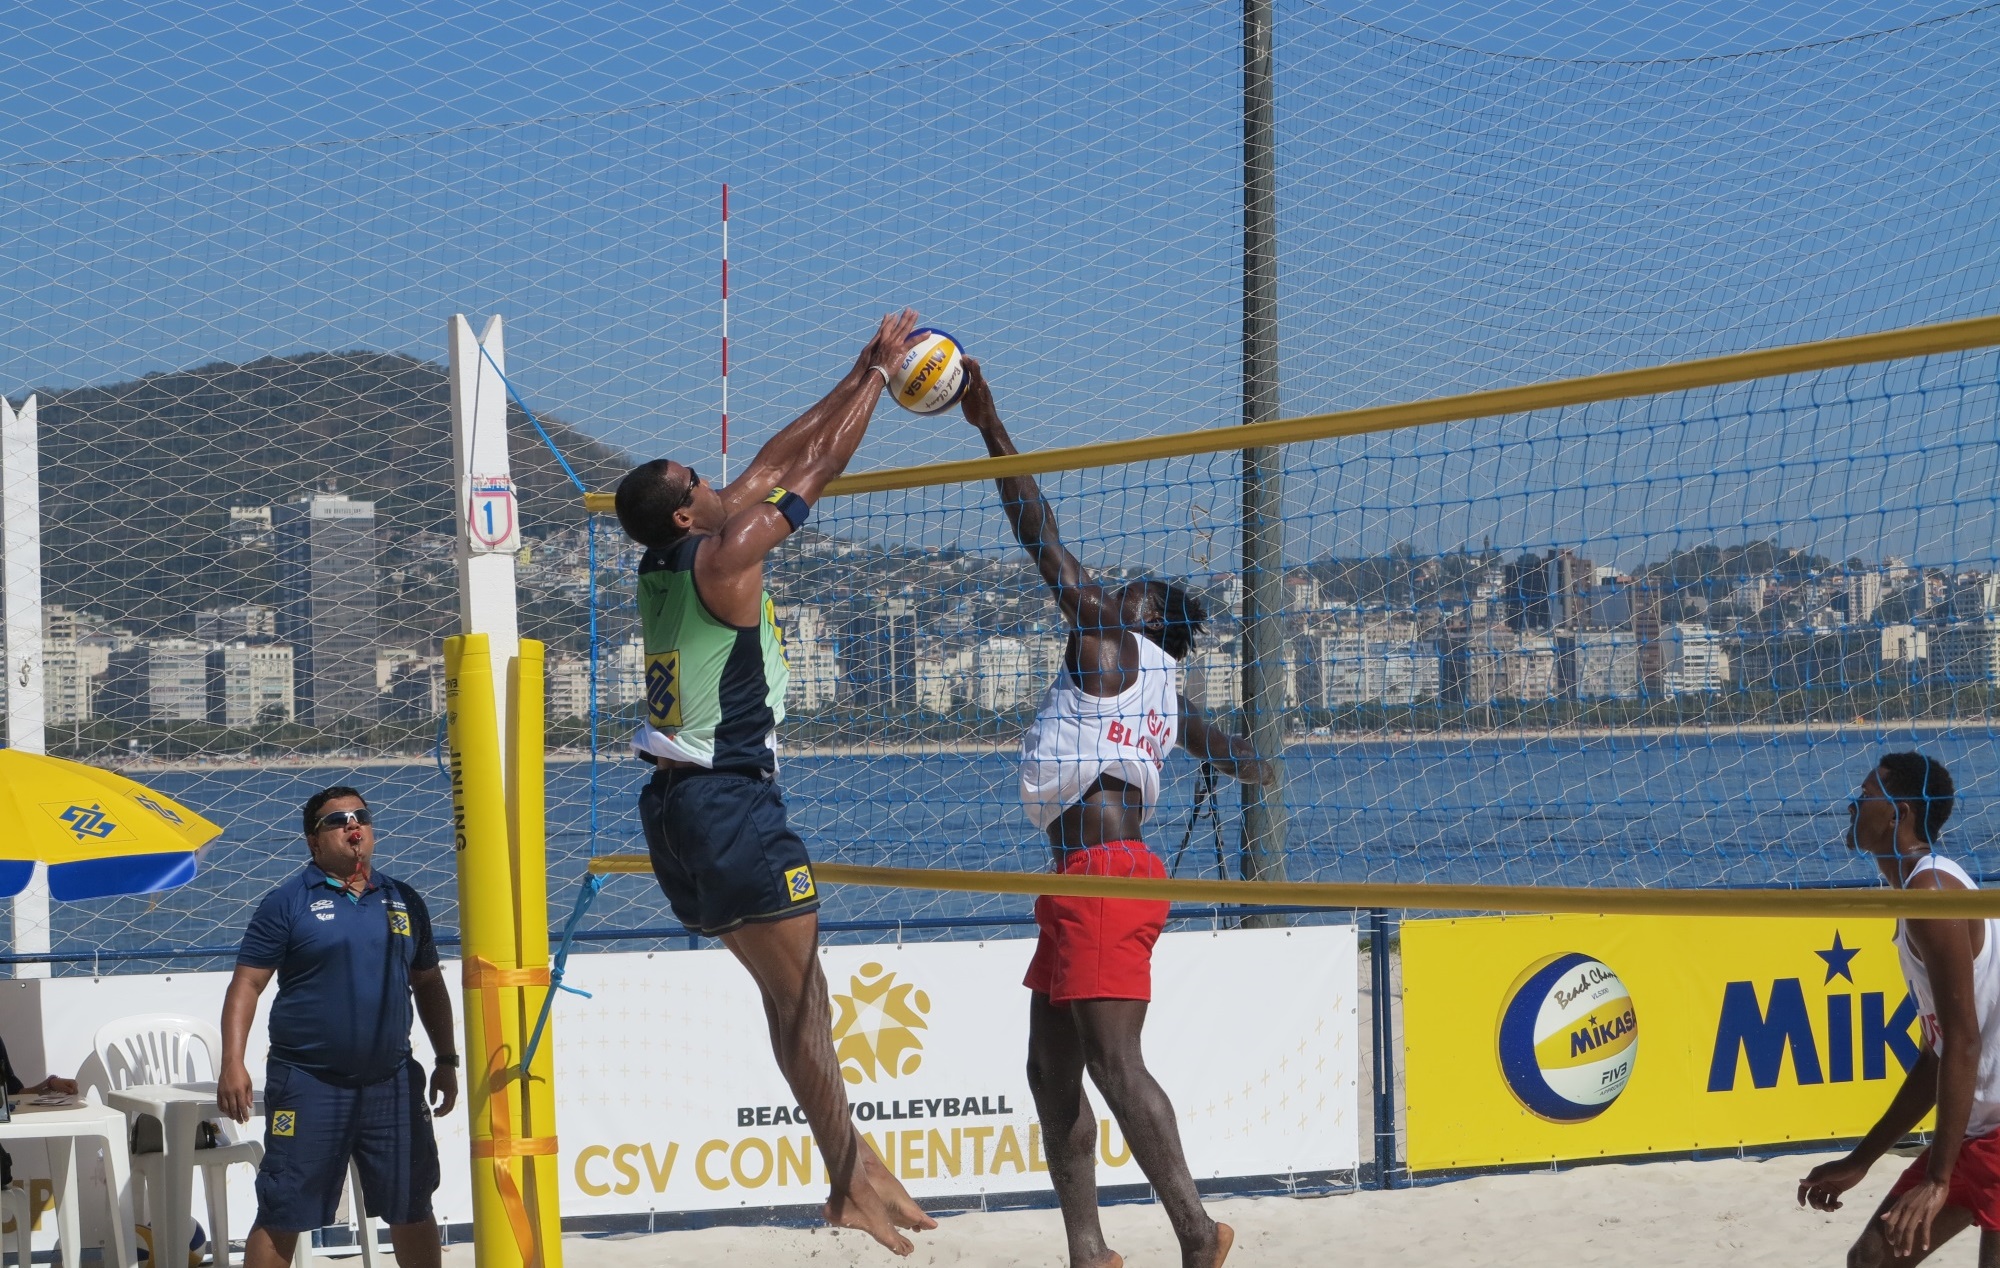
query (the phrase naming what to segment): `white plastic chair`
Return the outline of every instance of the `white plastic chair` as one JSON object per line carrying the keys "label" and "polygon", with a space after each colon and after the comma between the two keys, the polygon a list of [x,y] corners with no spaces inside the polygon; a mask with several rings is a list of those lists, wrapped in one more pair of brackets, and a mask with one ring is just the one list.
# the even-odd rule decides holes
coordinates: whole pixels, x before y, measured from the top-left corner
{"label": "white plastic chair", "polygon": [[[223,1043],[217,1026],[204,1020],[170,1014],[132,1016],[105,1025],[95,1034],[94,1047],[111,1089],[122,1089],[142,1085],[214,1081],[218,1076]],[[220,1142],[215,1148],[199,1150],[193,1163],[202,1170],[208,1217],[208,1246],[214,1268],[228,1268],[230,1253],[226,1174],[229,1166],[240,1162],[259,1167],[265,1154],[260,1141],[234,1141],[232,1123],[218,1114],[205,1120],[215,1125]],[[132,1153],[133,1176],[151,1192],[161,1191],[160,1170],[167,1160],[164,1153]],[[155,1264],[170,1267],[176,1256],[168,1252],[154,1258]]]}
{"label": "white plastic chair", "polygon": [[[29,1195],[24,1188],[11,1186],[0,1191],[0,1215],[13,1222],[15,1250],[18,1268],[32,1268],[32,1214]],[[62,1247],[66,1257],[69,1248]]]}

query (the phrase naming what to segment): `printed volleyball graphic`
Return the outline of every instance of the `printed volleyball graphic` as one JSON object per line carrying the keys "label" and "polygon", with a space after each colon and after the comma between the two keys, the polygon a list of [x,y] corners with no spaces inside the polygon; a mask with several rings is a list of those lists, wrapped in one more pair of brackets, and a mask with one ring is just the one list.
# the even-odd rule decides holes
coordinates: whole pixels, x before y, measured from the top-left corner
{"label": "printed volleyball graphic", "polygon": [[1500,1022],[1498,1040],[1500,1066],[1507,1084],[1526,1109],[1545,1119],[1558,1122],[1582,1122],[1598,1116],[1618,1098],[1630,1079],[1638,1051],[1638,1022],[1629,991],[1613,969],[1589,955],[1572,952],[1547,957],[1530,966],[1509,988]]}

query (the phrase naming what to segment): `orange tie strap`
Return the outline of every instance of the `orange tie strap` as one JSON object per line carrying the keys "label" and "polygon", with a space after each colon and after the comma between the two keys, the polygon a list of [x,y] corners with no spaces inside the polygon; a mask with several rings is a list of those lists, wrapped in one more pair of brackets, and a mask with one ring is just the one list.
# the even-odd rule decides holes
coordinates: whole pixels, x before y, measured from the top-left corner
{"label": "orange tie strap", "polygon": [[479,995],[487,1041],[495,1048],[486,1061],[487,1101],[491,1139],[472,1141],[472,1157],[491,1160],[496,1188],[525,1266],[537,1268],[541,1262],[533,1223],[526,1208],[521,1189],[507,1160],[511,1158],[555,1153],[555,1136],[520,1138],[512,1131],[509,1098],[510,1068],[496,1040],[501,1030],[500,989],[548,984],[549,974],[547,967],[504,969],[479,956],[468,956],[463,960],[464,988]]}
{"label": "orange tie strap", "polygon": [[525,1138],[514,1137],[485,1140],[475,1138],[471,1142],[471,1153],[474,1158],[504,1158],[530,1156],[553,1155],[558,1152],[558,1141],[556,1136],[542,1136]]}
{"label": "orange tie strap", "polygon": [[466,989],[484,991],[500,988],[545,985],[550,984],[550,971],[548,966],[520,968],[502,968],[474,955],[463,961],[463,982]]}

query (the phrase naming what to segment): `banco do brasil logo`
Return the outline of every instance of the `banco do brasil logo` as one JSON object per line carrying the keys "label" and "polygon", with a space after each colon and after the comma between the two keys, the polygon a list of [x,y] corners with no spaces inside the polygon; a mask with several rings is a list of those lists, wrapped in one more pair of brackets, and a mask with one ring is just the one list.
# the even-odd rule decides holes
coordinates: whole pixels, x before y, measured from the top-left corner
{"label": "banco do brasil logo", "polygon": [[1631,995],[1615,971],[1592,956],[1570,951],[1540,959],[1517,978],[1505,996],[1498,1033],[1499,1062],[1506,1083],[1525,1108],[1542,1118],[1558,1122],[1582,1122],[1598,1116],[1614,1102],[1629,1082],[1638,1051],[1638,1023]]}

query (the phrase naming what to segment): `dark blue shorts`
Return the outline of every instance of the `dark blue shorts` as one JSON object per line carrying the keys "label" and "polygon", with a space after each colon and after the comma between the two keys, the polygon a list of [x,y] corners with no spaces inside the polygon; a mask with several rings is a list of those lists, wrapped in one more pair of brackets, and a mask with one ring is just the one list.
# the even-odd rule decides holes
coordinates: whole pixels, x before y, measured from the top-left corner
{"label": "dark blue shorts", "polygon": [[305,1232],[333,1224],[350,1157],[358,1167],[366,1213],[395,1226],[432,1219],[432,1197],[440,1181],[439,1163],[422,1068],[411,1058],[400,1072],[385,1081],[361,1088],[337,1087],[291,1065],[272,1060],[267,1066],[265,1156],[257,1178],[257,1225],[275,1232]]}
{"label": "dark blue shorts", "polygon": [[783,800],[774,780],[755,776],[661,767],[640,793],[640,811],[654,873],[676,917],[689,929],[714,936],[749,922],[779,920],[816,911],[819,901],[804,841],[788,826]]}

